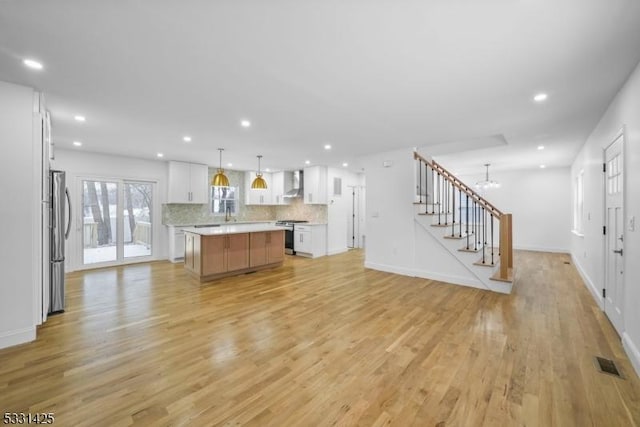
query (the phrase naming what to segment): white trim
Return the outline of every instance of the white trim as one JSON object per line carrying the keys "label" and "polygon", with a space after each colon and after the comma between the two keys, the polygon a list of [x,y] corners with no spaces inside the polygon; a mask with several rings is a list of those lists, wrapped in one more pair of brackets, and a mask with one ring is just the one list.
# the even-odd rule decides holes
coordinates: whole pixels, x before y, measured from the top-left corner
{"label": "white trim", "polygon": [[0,349],[21,344],[33,341],[36,339],[36,326],[31,326],[31,327],[10,331],[0,334]]}
{"label": "white trim", "polygon": [[637,374],[640,378],[640,351],[636,345],[633,342],[627,332],[624,332],[622,338],[622,343],[625,350]]}
{"label": "white trim", "polygon": [[341,247],[343,248],[332,249],[327,251],[327,255],[329,256],[338,254],[343,253],[348,251],[348,248],[346,247]]}
{"label": "white trim", "polygon": [[601,310],[603,309],[603,299],[595,284],[594,284],[590,278],[582,268],[573,253],[571,256],[573,263],[582,279],[584,284],[591,293],[598,305]]}
{"label": "white trim", "polygon": [[566,248],[546,247],[532,246],[526,245],[517,245],[519,246],[514,246],[513,250],[521,250],[541,252],[562,253],[570,254],[570,249]]}
{"label": "white trim", "polygon": [[571,230],[571,233],[579,237],[584,238],[585,235],[581,232],[577,230]]}
{"label": "white trim", "polygon": [[486,290],[490,290],[479,280],[474,279],[431,272],[424,270],[393,266],[391,265],[368,262],[365,262],[365,268],[368,268],[376,270],[405,276],[422,278],[446,283],[455,285],[459,285]]}

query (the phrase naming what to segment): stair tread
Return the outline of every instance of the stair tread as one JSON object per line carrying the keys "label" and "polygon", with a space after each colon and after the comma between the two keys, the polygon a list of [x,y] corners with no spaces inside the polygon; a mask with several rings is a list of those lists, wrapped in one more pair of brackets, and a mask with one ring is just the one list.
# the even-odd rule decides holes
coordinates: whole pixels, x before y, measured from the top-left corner
{"label": "stair tread", "polygon": [[463,247],[463,248],[458,249],[458,251],[463,252],[476,253],[480,251],[481,250],[480,248],[476,249],[475,249],[471,247],[468,249]]}
{"label": "stair tread", "polygon": [[462,235],[455,234],[454,236],[449,235],[445,235],[444,238],[446,239],[459,240],[464,239],[468,236],[470,236],[473,234],[468,234],[463,233]]}
{"label": "stair tread", "polygon": [[485,259],[485,263],[482,262],[482,258],[472,264],[475,265],[485,267],[494,267],[498,265],[497,261],[492,264],[490,263],[490,259],[487,259],[487,256]]}

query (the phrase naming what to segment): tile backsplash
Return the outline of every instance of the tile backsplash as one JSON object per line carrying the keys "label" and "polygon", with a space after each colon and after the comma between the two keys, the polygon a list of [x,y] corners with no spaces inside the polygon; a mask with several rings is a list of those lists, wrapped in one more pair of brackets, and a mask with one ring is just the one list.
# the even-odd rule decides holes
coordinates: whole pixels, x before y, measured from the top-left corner
{"label": "tile backsplash", "polygon": [[[328,217],[326,205],[305,205],[301,199],[291,199],[291,203],[286,206],[267,206],[245,205],[245,180],[243,171],[225,170],[231,186],[240,187],[238,214],[232,218],[238,221],[266,221],[280,219],[291,219],[306,220],[311,222],[326,223]],[[224,215],[214,215],[210,212],[208,203],[204,205],[196,204],[162,204],[162,223],[166,225],[191,225],[224,222]],[[209,168],[209,183],[217,171],[217,168]]]}
{"label": "tile backsplash", "polygon": [[328,215],[327,205],[312,205],[304,204],[302,198],[293,198],[288,206],[275,206],[275,215],[278,220],[283,219],[306,220],[315,223],[327,223]]}

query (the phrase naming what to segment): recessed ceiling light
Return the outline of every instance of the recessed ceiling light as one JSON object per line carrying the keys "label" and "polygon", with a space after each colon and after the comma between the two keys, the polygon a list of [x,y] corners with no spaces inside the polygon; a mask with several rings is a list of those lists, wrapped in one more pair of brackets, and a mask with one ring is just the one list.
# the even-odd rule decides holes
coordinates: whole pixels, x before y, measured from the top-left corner
{"label": "recessed ceiling light", "polygon": [[78,141],[73,141],[73,145],[77,147],[78,147],[82,146],[82,142]]}
{"label": "recessed ceiling light", "polygon": [[189,136],[184,136],[183,139],[184,142],[191,142],[192,140],[193,139]]}
{"label": "recessed ceiling light", "polygon": [[541,170],[542,169],[546,168],[546,165],[542,164],[543,165],[540,165]]}
{"label": "recessed ceiling light", "polygon": [[23,64],[30,68],[39,70],[43,69],[43,67],[42,63],[39,62],[32,59],[24,59],[23,62]]}
{"label": "recessed ceiling light", "polygon": [[538,93],[540,94],[536,94],[533,99],[537,102],[541,102],[545,101],[548,97],[549,96],[545,93]]}
{"label": "recessed ceiling light", "polygon": [[242,127],[247,128],[251,126],[251,122],[248,120],[241,120],[240,124],[241,124]]}
{"label": "recessed ceiling light", "polygon": [[157,153],[157,157],[160,158],[164,157],[164,154],[162,153]]}
{"label": "recessed ceiling light", "polygon": [[345,163],[342,163],[343,168],[344,167],[348,167],[348,163],[347,162],[343,162]]}
{"label": "recessed ceiling light", "polygon": [[86,118],[84,116],[80,115],[75,115],[74,118],[76,121],[81,122],[85,122],[86,120]]}
{"label": "recessed ceiling light", "polygon": [[233,166],[232,163],[227,163],[228,168],[229,167],[232,167]]}
{"label": "recessed ceiling light", "polygon": [[270,172],[271,171],[270,168],[265,168],[266,173],[267,172]]}
{"label": "recessed ceiling light", "polygon": [[544,150],[545,147],[542,145],[540,145],[536,148],[539,150]]}
{"label": "recessed ceiling light", "polygon": [[324,147],[325,150],[330,150],[332,148],[330,144],[325,144]]}
{"label": "recessed ceiling light", "polygon": [[306,160],[305,163],[307,165],[309,165],[311,162],[308,160]]}

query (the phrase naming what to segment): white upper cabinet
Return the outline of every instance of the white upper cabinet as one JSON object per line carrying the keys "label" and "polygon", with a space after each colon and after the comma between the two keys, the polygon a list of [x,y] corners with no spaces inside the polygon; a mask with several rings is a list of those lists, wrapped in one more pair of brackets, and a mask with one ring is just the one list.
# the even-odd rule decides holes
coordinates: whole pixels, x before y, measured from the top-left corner
{"label": "white upper cabinet", "polygon": [[283,197],[287,191],[291,190],[292,182],[292,178],[293,172],[286,172],[276,172],[272,174],[272,205],[285,205],[289,204],[289,199]]}
{"label": "white upper cabinet", "polygon": [[170,161],[169,168],[168,203],[201,204],[208,204],[208,165],[188,163],[184,162]]}
{"label": "white upper cabinet", "polygon": [[267,189],[252,189],[251,184],[256,176],[256,171],[247,171],[245,174],[245,205],[272,205],[272,193],[273,183],[272,174],[268,173],[262,172],[263,177],[267,183]]}
{"label": "white upper cabinet", "polygon": [[323,166],[312,166],[304,169],[304,204],[328,204],[327,187],[327,167]]}

